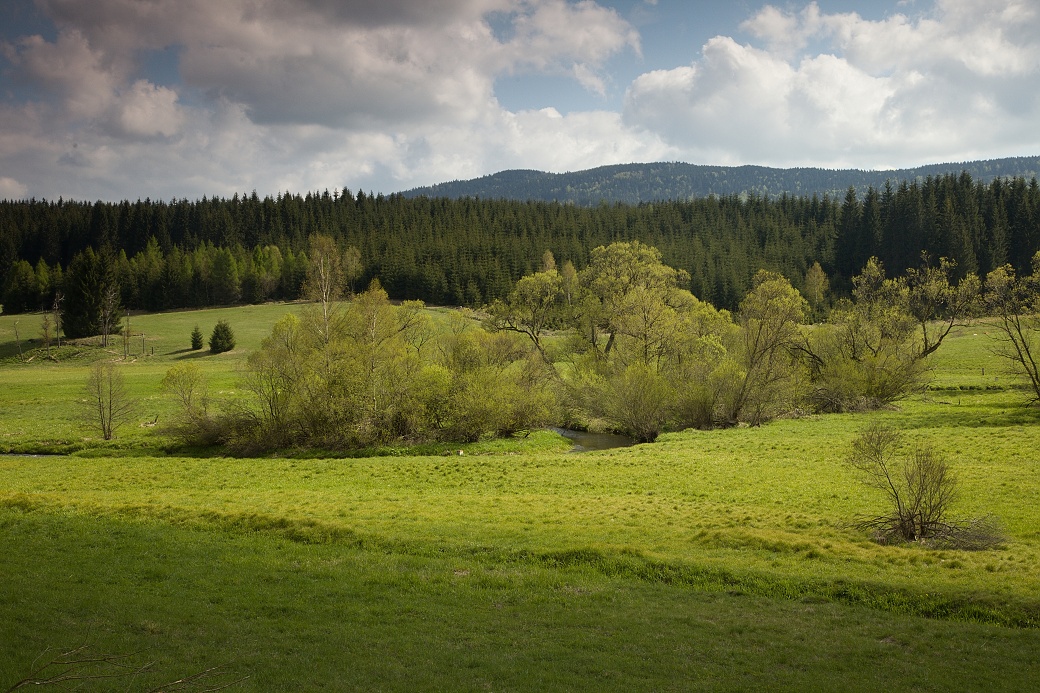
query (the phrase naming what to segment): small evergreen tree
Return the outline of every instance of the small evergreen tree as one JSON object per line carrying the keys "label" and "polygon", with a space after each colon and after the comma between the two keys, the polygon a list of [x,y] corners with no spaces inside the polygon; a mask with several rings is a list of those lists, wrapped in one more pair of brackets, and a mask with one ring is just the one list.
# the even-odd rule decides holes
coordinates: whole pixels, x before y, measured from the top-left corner
{"label": "small evergreen tree", "polygon": [[213,330],[209,341],[210,351],[215,354],[229,351],[235,348],[235,339],[234,334],[230,326],[226,320],[218,321]]}
{"label": "small evergreen tree", "polygon": [[196,325],[191,334],[191,350],[201,350],[204,344],[204,337],[202,332],[198,325]]}

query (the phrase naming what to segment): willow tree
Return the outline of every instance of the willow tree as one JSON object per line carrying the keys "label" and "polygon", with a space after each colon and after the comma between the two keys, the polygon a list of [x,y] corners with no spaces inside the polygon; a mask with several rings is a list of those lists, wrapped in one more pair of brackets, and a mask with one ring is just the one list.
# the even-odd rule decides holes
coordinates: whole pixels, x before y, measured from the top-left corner
{"label": "willow tree", "polygon": [[944,259],[934,266],[927,262],[900,277],[888,278],[880,261],[872,257],[853,281],[853,298],[839,301],[832,310],[827,325],[813,331],[805,343],[812,369],[814,388],[813,398],[820,409],[831,411],[872,408],[901,398],[921,388],[928,366],[927,358],[938,349],[954,327],[965,322],[977,314],[980,304],[980,282],[974,274],[967,274],[958,281],[952,281],[956,264]]}
{"label": "willow tree", "polygon": [[1000,344],[996,353],[1012,365],[1013,369],[1028,378],[1033,394],[1033,401],[1040,401],[1040,252],[1033,258],[1033,274],[1018,278],[1010,265],[996,268],[986,276],[985,302],[988,312],[996,318]]}
{"label": "willow tree", "polygon": [[753,279],[753,288],[740,304],[737,322],[740,328],[735,352],[740,358],[740,375],[728,405],[728,417],[730,424],[745,420],[753,424],[759,424],[796,400],[801,336],[800,328],[808,312],[808,303],[787,279],[776,273],[760,270]]}

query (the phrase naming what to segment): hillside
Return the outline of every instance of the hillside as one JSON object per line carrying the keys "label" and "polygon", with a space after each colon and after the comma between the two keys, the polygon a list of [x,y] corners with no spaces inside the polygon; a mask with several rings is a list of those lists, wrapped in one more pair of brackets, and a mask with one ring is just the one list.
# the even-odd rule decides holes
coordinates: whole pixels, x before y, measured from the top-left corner
{"label": "hillside", "polygon": [[556,201],[588,206],[606,201],[632,204],[662,200],[685,200],[713,195],[754,194],[774,199],[785,193],[796,196],[827,195],[840,198],[852,185],[861,196],[871,186],[881,189],[888,180],[895,185],[904,180],[923,182],[928,177],[967,172],[978,182],[988,183],[997,177],[1021,177],[1030,179],[1040,174],[1040,156],[1031,156],[956,163],[934,164],[908,169],[877,171],[800,168],[783,169],[758,166],[705,166],[678,162],[612,165],[587,170],[557,174],[530,170],[510,170],[466,181],[455,181],[403,191],[405,197],[438,197]]}

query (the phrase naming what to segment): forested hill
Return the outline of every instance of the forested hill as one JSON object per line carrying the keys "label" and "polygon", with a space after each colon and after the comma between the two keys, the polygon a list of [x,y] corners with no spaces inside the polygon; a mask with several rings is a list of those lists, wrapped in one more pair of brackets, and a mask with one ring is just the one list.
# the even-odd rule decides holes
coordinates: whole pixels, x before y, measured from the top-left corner
{"label": "forested hill", "polygon": [[1040,184],[1036,178],[995,179],[986,185],[963,173],[868,189],[861,197],[849,189],[841,196],[790,196],[774,200],[759,195],[706,197],[688,201],[582,206],[555,202],[386,196],[340,191],[261,198],[254,194],[221,199],[95,203],[62,200],[0,201],[0,300],[6,313],[51,307],[59,293],[67,300],[86,291],[73,288],[92,276],[94,299],[100,287],[117,285],[123,307],[152,310],[300,297],[315,236],[330,236],[341,248],[356,247],[364,267],[358,287],[377,277],[392,298],[421,299],[429,303],[479,306],[507,295],[519,278],[541,267],[544,252],[550,249],[558,262],[586,266],[594,247],[635,239],[659,249],[666,264],[690,273],[689,290],[718,307],[736,309],[759,268],[782,273],[800,289],[808,269],[817,261],[840,291],[873,255],[894,275],[921,264],[921,252],[956,261],[959,273],[985,273],[1010,262],[1019,273],[1030,271],[1033,256],[1040,248]]}
{"label": "forested hill", "polygon": [[605,166],[587,170],[559,174],[528,170],[510,170],[466,181],[453,181],[402,192],[405,197],[436,197],[555,201],[586,206],[596,205],[604,201],[632,204],[668,200],[682,201],[714,195],[723,196],[748,194],[775,199],[785,194],[798,197],[826,194],[841,198],[851,185],[862,196],[870,186],[880,190],[888,180],[895,185],[902,181],[923,182],[928,176],[957,175],[966,170],[976,181],[987,183],[995,178],[1019,177],[1030,179],[1040,174],[1040,155],[959,163],[935,164],[909,169],[877,171],[800,168],[783,169],[758,166],[707,166],[682,163],[648,163]]}

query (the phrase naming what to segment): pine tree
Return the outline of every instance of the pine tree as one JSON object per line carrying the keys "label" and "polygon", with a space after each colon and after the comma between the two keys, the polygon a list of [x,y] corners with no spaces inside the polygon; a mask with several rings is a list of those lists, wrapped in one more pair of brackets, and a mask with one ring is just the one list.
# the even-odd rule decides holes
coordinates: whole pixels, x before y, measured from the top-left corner
{"label": "pine tree", "polygon": [[204,337],[202,332],[198,325],[196,325],[191,334],[191,349],[196,351],[202,349],[204,342]]}

